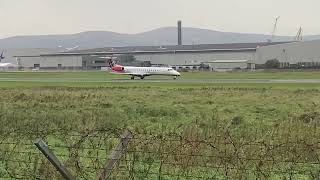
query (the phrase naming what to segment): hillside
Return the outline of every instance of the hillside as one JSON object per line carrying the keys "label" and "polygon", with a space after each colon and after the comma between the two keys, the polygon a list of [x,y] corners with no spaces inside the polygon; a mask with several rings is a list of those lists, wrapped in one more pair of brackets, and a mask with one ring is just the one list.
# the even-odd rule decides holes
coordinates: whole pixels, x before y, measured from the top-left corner
{"label": "hillside", "polygon": [[[56,48],[60,46],[65,47],[69,47],[80,46],[81,49],[88,48],[106,47],[129,46],[154,45],[173,45],[177,43],[177,31],[176,27],[165,27],[150,31],[136,34],[124,34],[107,31],[92,31],[79,33],[75,34],[57,35],[20,36],[18,36],[2,39],[0,39],[0,48]],[[255,42],[263,42],[270,38],[270,35],[223,32],[211,30],[195,28],[183,28],[183,44],[199,44],[232,43]],[[292,41],[294,38],[290,36],[277,36],[273,41]],[[320,39],[320,35],[316,35],[312,36],[304,36],[305,40],[311,40]]]}

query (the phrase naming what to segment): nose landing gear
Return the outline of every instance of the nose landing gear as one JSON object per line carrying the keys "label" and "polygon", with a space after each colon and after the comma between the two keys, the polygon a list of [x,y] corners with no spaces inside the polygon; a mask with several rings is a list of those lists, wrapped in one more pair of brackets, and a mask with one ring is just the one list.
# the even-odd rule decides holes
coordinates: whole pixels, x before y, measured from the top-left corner
{"label": "nose landing gear", "polygon": [[131,80],[134,80],[134,76],[131,76]]}
{"label": "nose landing gear", "polygon": [[176,80],[177,78],[177,76],[174,76],[173,79]]}

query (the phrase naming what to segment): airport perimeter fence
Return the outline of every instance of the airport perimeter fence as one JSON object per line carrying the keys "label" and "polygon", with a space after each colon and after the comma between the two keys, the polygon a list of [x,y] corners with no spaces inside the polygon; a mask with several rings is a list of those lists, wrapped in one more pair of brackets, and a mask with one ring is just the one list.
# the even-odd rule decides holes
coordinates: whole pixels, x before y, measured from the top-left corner
{"label": "airport perimeter fence", "polygon": [[275,139],[271,141],[257,140],[259,139],[246,140],[236,136],[227,131],[220,135],[210,136],[193,134],[189,135],[172,133],[153,134],[147,133],[136,133],[121,129],[102,129],[80,132],[56,129],[49,131],[37,131],[29,132],[22,130],[17,130],[10,132],[2,133],[0,137],[0,177],[4,179],[62,179],[61,175],[35,145],[35,140],[39,138],[43,139],[70,174],[71,179],[266,179],[270,178],[281,179],[320,179],[320,142],[314,137],[304,141],[299,140],[293,141],[282,141]]}

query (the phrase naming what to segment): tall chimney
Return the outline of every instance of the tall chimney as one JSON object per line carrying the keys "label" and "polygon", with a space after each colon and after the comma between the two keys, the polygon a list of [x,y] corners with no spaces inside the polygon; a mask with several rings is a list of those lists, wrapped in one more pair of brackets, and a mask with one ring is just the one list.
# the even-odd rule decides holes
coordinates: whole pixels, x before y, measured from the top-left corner
{"label": "tall chimney", "polygon": [[182,25],[181,21],[178,21],[178,45],[182,45]]}

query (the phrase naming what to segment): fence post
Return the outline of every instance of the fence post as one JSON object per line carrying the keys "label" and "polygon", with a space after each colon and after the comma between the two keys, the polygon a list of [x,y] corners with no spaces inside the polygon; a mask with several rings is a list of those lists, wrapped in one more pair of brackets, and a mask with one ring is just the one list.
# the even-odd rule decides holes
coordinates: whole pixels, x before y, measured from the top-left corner
{"label": "fence post", "polygon": [[65,179],[70,180],[75,180],[75,179],[65,167],[58,159],[54,154],[54,153],[50,151],[47,144],[40,138],[38,138],[34,143],[37,147],[42,153],[59,172]]}
{"label": "fence post", "polygon": [[97,176],[96,180],[103,180],[108,178],[115,164],[121,157],[125,151],[128,144],[133,137],[132,133],[130,131],[126,130],[123,134],[120,142],[117,146],[113,151],[109,157],[105,166],[102,172]]}

